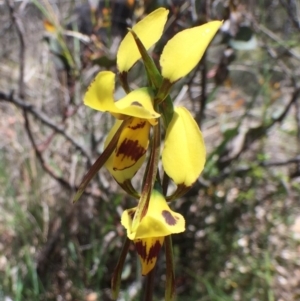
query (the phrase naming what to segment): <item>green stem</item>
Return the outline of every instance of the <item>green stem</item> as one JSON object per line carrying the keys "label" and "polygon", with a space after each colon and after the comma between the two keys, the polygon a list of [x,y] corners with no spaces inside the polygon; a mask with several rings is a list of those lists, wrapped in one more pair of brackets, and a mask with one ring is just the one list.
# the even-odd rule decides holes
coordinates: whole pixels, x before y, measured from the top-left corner
{"label": "green stem", "polygon": [[119,259],[113,274],[111,282],[112,293],[113,295],[113,300],[117,300],[119,294],[121,279],[122,272],[123,268],[126,258],[129,249],[130,243],[130,241],[127,237],[123,245]]}
{"label": "green stem", "polygon": [[154,103],[157,104],[161,104],[169,94],[170,90],[173,85],[169,80],[164,78],[162,83],[155,97]]}
{"label": "green stem", "polygon": [[145,181],[142,192],[142,194],[147,194],[150,196],[153,187],[155,182],[158,169],[158,165],[160,156],[160,129],[161,123],[160,125],[160,120],[158,120],[158,124],[154,127],[153,139],[153,143],[152,150],[148,164],[147,173]]}
{"label": "green stem", "polygon": [[157,89],[161,86],[163,79],[154,62],[152,58],[148,53],[148,52],[145,48],[145,47],[136,34],[133,30],[129,29],[129,30],[133,36],[134,39],[141,55],[150,85],[153,89]]}
{"label": "green stem", "polygon": [[144,301],[152,301],[153,299],[154,286],[154,282],[155,268],[150,272],[149,273],[146,278],[146,284],[145,288]]}
{"label": "green stem", "polygon": [[146,169],[146,175],[141,194],[141,197],[138,204],[135,215],[132,222],[132,231],[134,231],[143,217],[147,211],[151,193],[155,182],[158,169],[158,164],[160,156],[160,120],[158,120],[158,124],[154,127],[153,139],[153,143],[149,160]]}
{"label": "green stem", "polygon": [[172,239],[171,235],[165,237],[165,245],[166,265],[166,284],[165,297],[165,301],[174,301],[175,297],[175,281],[174,262],[172,241]]}
{"label": "green stem", "polygon": [[191,187],[192,186],[186,186],[183,184],[179,184],[177,187],[176,191],[171,195],[167,196],[166,195],[166,200],[168,201],[172,201],[179,198],[189,191]]}

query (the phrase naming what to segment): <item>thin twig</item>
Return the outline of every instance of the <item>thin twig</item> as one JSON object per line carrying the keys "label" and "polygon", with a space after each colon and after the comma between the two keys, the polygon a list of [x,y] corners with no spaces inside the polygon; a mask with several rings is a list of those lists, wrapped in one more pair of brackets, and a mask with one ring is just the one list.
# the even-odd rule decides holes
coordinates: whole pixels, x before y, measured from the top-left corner
{"label": "thin twig", "polygon": [[[297,19],[297,5],[294,1],[280,0],[282,6],[286,8],[287,13],[292,21],[295,27],[299,30],[300,30],[300,21],[298,17]],[[293,6],[295,7],[292,7]]]}
{"label": "thin twig", "polygon": [[296,157],[286,160],[280,161],[262,162],[258,164],[261,165],[259,166],[266,167],[283,166],[295,163],[299,163],[300,161],[300,156],[296,156]]}
{"label": "thin twig", "polygon": [[[254,169],[258,167],[263,167],[267,168],[274,167],[281,167],[292,164],[300,164],[300,156],[296,156],[296,157],[289,159],[281,161],[273,161],[267,162],[269,161],[258,162],[257,165],[253,166],[246,166],[238,168],[234,170],[230,169],[227,169],[221,172],[218,176],[214,177],[211,181],[211,184],[217,184],[219,183],[226,178],[231,175],[239,176],[243,176]],[[207,186],[210,187],[210,185]]]}
{"label": "thin twig", "polygon": [[275,33],[271,31],[267,28],[261,24],[260,24],[254,20],[253,19],[253,23],[256,30],[262,32],[274,41],[279,45],[285,49],[285,51],[295,58],[300,61],[300,54],[297,52],[291,49],[291,47],[283,40],[278,37]]}
{"label": "thin twig", "polygon": [[198,115],[197,113],[197,118],[196,120],[199,125],[203,122],[204,114],[206,108],[207,100],[207,95],[206,91],[207,85],[207,75],[206,58],[206,54],[204,54],[201,60],[200,64],[201,80],[201,86],[200,105],[200,110]]}
{"label": "thin twig", "polygon": [[300,103],[296,102],[295,103],[295,115],[297,130],[297,137],[299,149],[300,152]]}
{"label": "thin twig", "polygon": [[67,133],[66,133],[64,128],[58,125],[46,115],[42,112],[37,109],[31,104],[27,103],[22,99],[20,97],[14,96],[12,92],[10,94],[0,91],[0,100],[10,102],[14,104],[18,107],[24,110],[25,110],[31,114],[44,124],[53,130],[58,134],[60,134],[76,148],[88,161],[88,165],[91,166],[92,164],[92,160],[90,155],[87,150],[85,150],[83,146],[82,146],[73,138]]}
{"label": "thin twig", "polygon": [[239,157],[240,157],[243,152],[249,149],[250,145],[251,145],[256,141],[265,135],[269,129],[273,127],[276,123],[280,123],[284,120],[293,104],[296,102],[300,94],[300,88],[295,86],[295,89],[291,96],[291,98],[289,102],[286,106],[284,110],[278,117],[274,118],[266,125],[262,124],[254,128],[250,128],[246,133],[242,144],[239,148],[239,151],[232,155],[228,156],[227,152],[223,155],[219,156],[218,163],[219,168],[222,170],[230,164]]}
{"label": "thin twig", "polygon": [[271,123],[268,127],[274,126],[273,125],[277,122],[282,122],[287,115],[289,111],[292,106],[297,100],[300,94],[300,88],[298,87],[297,89],[296,87],[291,97],[290,101],[283,112],[277,118],[273,118],[272,122]]}

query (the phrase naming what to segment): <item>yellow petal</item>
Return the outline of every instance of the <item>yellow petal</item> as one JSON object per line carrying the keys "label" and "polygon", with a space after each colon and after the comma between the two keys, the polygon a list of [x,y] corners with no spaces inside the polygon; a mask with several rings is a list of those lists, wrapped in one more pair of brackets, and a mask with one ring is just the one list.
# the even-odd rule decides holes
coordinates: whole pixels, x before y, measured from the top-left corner
{"label": "yellow petal", "polygon": [[119,101],[115,102],[113,96],[115,81],[115,74],[109,71],[103,71],[98,73],[98,74],[88,88],[84,98],[84,104],[96,110],[103,111],[103,112],[107,111],[114,115],[116,118],[123,119],[123,115],[148,119],[151,124],[155,124],[157,122],[153,119],[160,117],[160,114],[155,111],[152,104],[153,94],[152,90],[148,88],[142,88],[132,91]]}
{"label": "yellow petal", "polygon": [[188,187],[192,185],[197,179],[202,171],[203,170],[206,158],[206,150],[202,134],[197,124],[187,109],[183,107],[179,107],[174,109],[174,114],[171,122],[167,130],[166,135],[164,148],[162,154],[162,161],[164,169],[170,178],[178,185],[182,184]]}
{"label": "yellow petal", "polygon": [[113,95],[115,83],[115,73],[108,71],[99,72],[91,84],[90,84],[84,97],[84,104],[96,110],[101,111],[113,111],[115,107]]}
{"label": "yellow petal", "polygon": [[[147,16],[135,25],[132,29],[137,35],[147,50],[159,40],[163,32],[164,26],[167,20],[168,11],[164,8],[159,8]],[[128,71],[141,57],[140,53],[133,38],[131,33],[127,33],[127,34],[121,43],[117,55],[117,65],[120,72]]]}
{"label": "yellow petal", "polygon": [[151,89],[145,88],[141,88],[133,91],[128,94],[123,98],[115,103],[115,107],[114,112],[125,115],[135,117],[146,119],[154,119],[160,117],[160,114],[156,112],[153,108],[152,100],[153,96]]}
{"label": "yellow petal", "polygon": [[148,146],[149,138],[150,124],[147,120],[138,118],[132,118],[131,122],[128,125],[122,132],[119,139],[116,149],[114,153],[112,169],[120,171],[130,168],[138,162],[140,158],[144,156],[147,150]]}
{"label": "yellow petal", "polygon": [[198,64],[210,42],[212,40],[222,23],[219,21],[213,21],[203,25],[181,31],[172,38],[168,42],[164,48],[160,59],[160,63],[163,77],[168,79],[171,83],[179,79],[187,74]]}
{"label": "yellow petal", "polygon": [[137,253],[138,253],[142,267],[142,275],[147,275],[154,267],[156,263],[159,252],[162,246],[164,241],[164,237],[152,237],[150,238],[142,239],[138,239],[134,241]]}
{"label": "yellow petal", "polygon": [[132,222],[136,208],[129,209],[124,211],[121,219],[121,223],[127,230],[127,234],[128,238],[132,240],[137,239],[143,239],[151,237],[157,237],[166,236],[172,234],[184,232],[185,228],[185,221],[182,215],[171,210],[168,205],[165,199],[158,191],[154,190],[151,196],[147,213],[142,219],[135,231],[132,231]]}
{"label": "yellow petal", "polygon": [[136,211],[136,207],[133,208],[129,209],[128,209],[123,212],[121,218],[121,224],[127,229],[127,233],[131,231],[132,223],[134,216],[134,215]]}
{"label": "yellow petal", "polygon": [[[146,154],[145,154],[132,166],[126,169],[122,170],[118,170],[114,169],[114,165],[115,153],[114,151],[109,158],[105,163],[104,167],[105,166],[117,182],[121,184],[128,180],[132,179],[133,177],[140,168],[142,165],[145,159]],[[104,149],[107,146],[122,123],[122,121],[120,120],[116,120],[116,122],[110,131],[106,139],[104,145]]]}

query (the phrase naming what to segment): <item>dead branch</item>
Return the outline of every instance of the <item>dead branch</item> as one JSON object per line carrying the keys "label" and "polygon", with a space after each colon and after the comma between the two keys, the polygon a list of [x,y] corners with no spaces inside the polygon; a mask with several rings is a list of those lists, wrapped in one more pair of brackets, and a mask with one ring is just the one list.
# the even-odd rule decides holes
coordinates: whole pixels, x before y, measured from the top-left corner
{"label": "dead branch", "polygon": [[297,2],[296,4],[294,0],[280,0],[281,5],[284,7],[287,13],[292,21],[293,25],[299,30],[300,30],[300,21],[297,16]]}
{"label": "dead branch", "polygon": [[284,120],[291,108],[296,102],[300,94],[300,87],[295,87],[294,91],[291,96],[289,103],[286,106],[284,110],[278,117],[274,118],[267,124],[262,124],[256,127],[248,129],[248,131],[244,134],[243,143],[239,147],[238,151],[233,154],[231,148],[225,150],[219,157],[217,164],[220,170],[226,170],[224,169],[232,163],[232,162],[240,157],[242,153],[249,149],[250,146],[256,141],[266,135],[268,130],[273,127],[276,123],[280,123]]}
{"label": "dead branch", "polygon": [[9,94],[2,91],[0,91],[0,100],[12,103],[17,106],[17,107],[26,111],[43,123],[45,125],[52,129],[56,133],[61,135],[75,147],[88,161],[88,165],[91,166],[92,164],[92,160],[90,155],[86,149],[67,133],[66,132],[64,128],[58,125],[45,114],[44,113],[40,111],[31,104],[26,103],[24,100],[19,97],[13,95],[13,93],[9,93]]}
{"label": "dead branch", "polygon": [[253,166],[246,166],[238,168],[234,170],[232,170],[228,168],[227,169],[222,171],[219,175],[211,179],[211,184],[215,184],[214,185],[218,184],[230,176],[244,177],[245,175],[253,170],[258,167],[263,167],[267,168],[276,167],[281,167],[286,166],[292,164],[300,164],[300,156],[296,156],[296,157],[289,159],[281,161],[269,161],[271,162],[266,161],[258,162],[257,165]]}
{"label": "dead branch", "polygon": [[[24,75],[25,63],[25,53],[26,49],[24,39],[24,32],[23,27],[20,20],[17,16],[15,9],[14,4],[11,4],[9,0],[6,0],[6,5],[8,6],[10,15],[11,21],[14,26],[16,30],[20,45],[19,50],[19,69],[18,92],[18,97],[25,99]],[[71,189],[73,188],[69,182],[61,177],[55,174],[47,164],[44,159],[41,152],[40,152],[33,136],[28,115],[28,105],[26,110],[24,105],[22,108],[25,126],[25,131],[26,131],[31,143],[37,157],[41,165],[46,172],[53,178],[59,182],[59,183],[68,188]],[[13,98],[11,93],[10,97],[10,101],[13,102]],[[4,94],[0,96],[5,96]],[[0,97],[5,98],[6,97]]]}

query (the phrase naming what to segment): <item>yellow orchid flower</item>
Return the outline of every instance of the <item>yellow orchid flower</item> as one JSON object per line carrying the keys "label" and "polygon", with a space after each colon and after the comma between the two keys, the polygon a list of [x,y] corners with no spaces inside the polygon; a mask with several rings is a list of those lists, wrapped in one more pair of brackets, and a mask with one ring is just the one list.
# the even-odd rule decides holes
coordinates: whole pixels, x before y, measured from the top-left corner
{"label": "yellow orchid flower", "polygon": [[[109,112],[118,119],[122,120],[133,117],[122,132],[115,150],[107,161],[105,165],[116,180],[120,184],[132,178],[143,162],[148,146],[148,138],[151,125],[156,125],[156,119],[161,116],[153,109],[154,94],[150,88],[140,88],[131,92],[119,101],[115,102],[113,96],[115,81],[115,74],[109,71],[104,71],[99,73],[89,87],[84,99],[86,105],[96,110]],[[221,24],[221,21],[214,21],[203,25],[182,31],[169,40],[164,49],[160,59],[163,78],[171,84],[188,73],[198,63],[211,40]],[[132,29],[146,49],[148,49],[160,39],[167,19],[168,11],[164,8],[159,8],[137,23]],[[180,185],[184,182],[184,187],[189,187],[195,179],[195,174],[199,175],[203,168],[205,150],[194,147],[190,157],[189,147],[184,154],[188,157],[196,158],[197,150],[200,163],[195,165],[190,159],[188,164],[182,165],[187,167],[194,166],[191,176],[186,176],[186,181],[177,180],[172,171],[173,159],[177,162],[177,156],[170,156],[173,143],[166,141],[166,145],[163,155],[163,162],[166,167],[166,171],[176,184]],[[129,70],[141,56],[135,40],[130,31],[121,42],[117,55],[117,64],[120,74]],[[193,123],[180,122],[181,117],[189,113],[183,113],[178,115],[173,124],[183,124],[186,128]],[[107,145],[121,124],[117,122],[106,140]],[[178,145],[178,139],[172,139],[173,135],[167,134],[169,141],[174,141],[174,146]],[[203,145],[199,132],[197,134],[201,145]],[[190,120],[189,116],[184,120]],[[188,127],[185,132],[189,133]],[[171,132],[170,128],[167,132]]]}
{"label": "yellow orchid flower", "polygon": [[[117,147],[105,164],[105,165],[118,183],[122,183],[126,180],[132,178],[141,165],[148,147],[150,126],[157,123],[156,119],[161,115],[155,111],[152,104],[153,94],[151,90],[147,88],[141,88],[131,92],[121,99],[115,102],[113,96],[115,81],[115,73],[108,71],[99,72],[89,87],[84,98],[84,104],[96,110],[110,113],[119,120],[128,120],[127,126],[123,130],[118,140]],[[118,120],[115,125],[111,130],[105,143],[105,148],[112,138],[121,124]]]}
{"label": "yellow orchid flower", "polygon": [[127,234],[128,238],[134,241],[142,266],[142,274],[145,275],[149,273],[154,267],[161,247],[164,241],[164,237],[172,234],[184,232],[185,228],[185,221],[182,215],[171,210],[162,194],[156,190],[153,190],[151,195],[146,214],[144,215],[135,229],[132,228],[132,223],[136,208],[125,210],[122,215],[121,223],[127,230]]}

